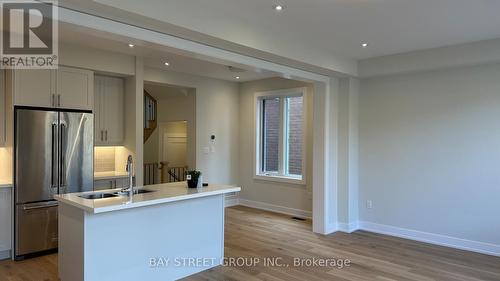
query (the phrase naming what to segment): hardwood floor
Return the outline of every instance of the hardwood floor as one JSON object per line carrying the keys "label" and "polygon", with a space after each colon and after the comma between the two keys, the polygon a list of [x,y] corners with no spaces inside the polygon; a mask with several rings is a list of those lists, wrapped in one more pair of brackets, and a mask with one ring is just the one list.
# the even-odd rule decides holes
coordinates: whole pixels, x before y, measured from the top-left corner
{"label": "hardwood floor", "polygon": [[[289,281],[306,280],[314,281],[325,280],[377,280],[384,281],[431,280],[448,281],[500,280],[500,258],[463,251],[361,231],[352,234],[338,233],[327,236],[318,235],[311,232],[311,222],[294,220],[287,216],[249,208],[238,206],[226,209],[226,236],[225,251],[226,257],[252,257],[260,259],[256,266],[236,266],[218,267],[184,279],[184,281],[215,280],[263,280],[274,281],[285,280]],[[48,281],[57,280],[57,254],[18,262],[0,261],[0,281]],[[333,266],[328,267],[318,266],[294,266],[294,258],[301,258],[303,262],[310,261],[314,258],[326,258],[349,259],[352,264],[341,269]],[[265,257],[281,257],[280,264],[290,266],[264,266]]]}

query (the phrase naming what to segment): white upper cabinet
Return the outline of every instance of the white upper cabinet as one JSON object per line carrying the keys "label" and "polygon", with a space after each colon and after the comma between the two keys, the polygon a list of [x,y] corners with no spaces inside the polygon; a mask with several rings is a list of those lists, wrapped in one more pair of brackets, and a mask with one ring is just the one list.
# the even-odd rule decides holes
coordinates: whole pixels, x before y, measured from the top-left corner
{"label": "white upper cabinet", "polygon": [[95,103],[94,107],[95,131],[95,145],[119,145],[123,144],[124,138],[124,80],[121,78],[102,76],[95,75]]}
{"label": "white upper cabinet", "polygon": [[5,92],[6,88],[5,79],[5,71],[1,70],[0,71],[0,147],[4,146],[6,141],[6,109],[7,111],[6,104],[6,97]]}
{"label": "white upper cabinet", "polygon": [[104,99],[104,103],[106,111],[105,118],[104,122],[106,131],[106,141],[110,144],[121,144],[124,139],[124,80],[120,78],[107,77],[106,79]]}
{"label": "white upper cabinet", "polygon": [[47,70],[15,70],[13,75],[14,93],[14,101],[16,105],[44,107],[52,107],[55,103],[55,72],[52,70]]}
{"label": "white upper cabinet", "polygon": [[61,66],[56,70],[15,70],[13,75],[14,93],[14,101],[16,105],[55,108],[59,108],[89,110],[93,110],[93,72],[86,70]]}
{"label": "white upper cabinet", "polygon": [[105,113],[103,103],[104,81],[105,77],[101,76],[95,75],[94,80],[94,128],[95,132],[94,133],[95,145],[105,145],[104,138],[104,118],[103,114]]}
{"label": "white upper cabinet", "polygon": [[64,67],[60,67],[57,71],[57,86],[56,90],[58,102],[58,107],[72,109],[93,110],[94,86],[94,76],[92,71]]}

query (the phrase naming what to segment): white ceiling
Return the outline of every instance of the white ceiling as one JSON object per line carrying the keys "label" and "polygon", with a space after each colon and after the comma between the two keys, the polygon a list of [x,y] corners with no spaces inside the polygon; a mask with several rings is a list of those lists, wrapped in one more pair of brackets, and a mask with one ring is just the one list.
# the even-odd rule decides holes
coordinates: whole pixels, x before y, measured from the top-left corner
{"label": "white ceiling", "polygon": [[[313,53],[327,60],[334,56],[340,56],[350,59],[361,59],[496,38],[500,38],[500,1],[494,0],[230,0],[149,0],[145,1],[129,0],[94,0],[97,2],[204,33],[247,46],[277,54],[286,55],[304,53]],[[280,1],[285,7],[283,12],[277,13],[271,7]],[[366,41],[370,46],[364,49],[359,45]]]}
{"label": "white ceiling", "polygon": [[[232,65],[245,72],[233,72],[228,69],[228,65],[213,62],[185,54],[174,53],[174,50],[168,52],[155,48],[155,46],[143,44],[140,42],[132,42],[137,45],[132,49],[128,45],[131,41],[126,38],[122,38],[69,24],[64,23],[60,23],[59,28],[59,41],[63,43],[98,49],[125,54],[143,56],[145,66],[172,71],[236,82],[241,82],[250,81],[280,76],[279,74],[265,70],[253,69],[240,65]],[[165,66],[165,62],[169,62],[170,66]],[[236,75],[241,79],[235,79]]]}

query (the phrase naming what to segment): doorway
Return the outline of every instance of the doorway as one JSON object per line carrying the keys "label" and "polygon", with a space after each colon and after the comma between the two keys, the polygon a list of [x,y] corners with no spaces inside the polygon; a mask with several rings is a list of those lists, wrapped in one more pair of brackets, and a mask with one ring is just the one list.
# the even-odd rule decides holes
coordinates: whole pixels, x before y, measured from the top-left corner
{"label": "doorway", "polygon": [[144,159],[144,185],[183,181],[185,180],[185,173],[189,167],[194,168],[196,162],[195,143],[196,138],[195,119],[196,90],[197,89],[167,84],[147,82],[144,83]]}

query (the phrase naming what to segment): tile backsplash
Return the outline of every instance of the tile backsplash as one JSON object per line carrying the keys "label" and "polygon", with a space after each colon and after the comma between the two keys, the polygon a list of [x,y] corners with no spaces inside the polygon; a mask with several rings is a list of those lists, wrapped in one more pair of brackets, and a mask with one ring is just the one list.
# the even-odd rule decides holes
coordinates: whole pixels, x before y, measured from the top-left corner
{"label": "tile backsplash", "polygon": [[2,147],[0,147],[0,182],[12,182],[12,152],[10,148]]}
{"label": "tile backsplash", "polygon": [[94,152],[94,172],[108,172],[115,171],[115,161],[116,157],[115,152],[115,147],[95,147]]}
{"label": "tile backsplash", "polygon": [[112,146],[108,147],[94,147],[94,172],[125,172],[125,169],[128,155],[132,153],[128,149],[122,146]]}

